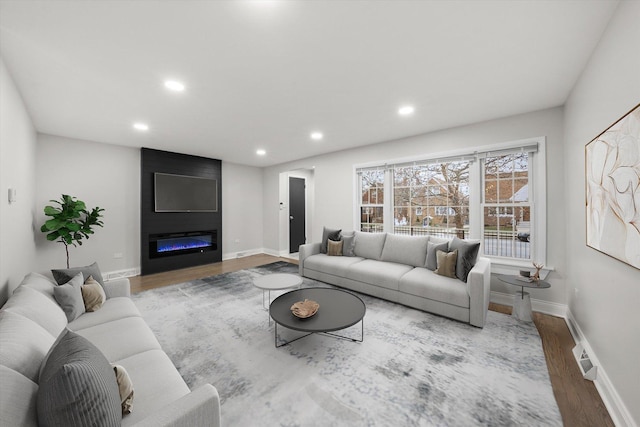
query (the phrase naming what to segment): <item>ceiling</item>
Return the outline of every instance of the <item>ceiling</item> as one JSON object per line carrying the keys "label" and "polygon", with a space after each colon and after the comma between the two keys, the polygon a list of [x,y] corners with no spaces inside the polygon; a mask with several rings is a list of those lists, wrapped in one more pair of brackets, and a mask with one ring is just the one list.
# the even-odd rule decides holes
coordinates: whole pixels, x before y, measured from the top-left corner
{"label": "ceiling", "polygon": [[[267,166],[338,150],[382,142],[481,121],[563,105],[600,38],[618,2],[606,0],[488,1],[319,0],[259,1],[158,1],[0,0],[0,54],[17,85],[38,132],[124,146],[147,147],[210,157],[253,166]],[[182,93],[171,92],[163,86],[166,79],[181,80],[187,87]],[[416,111],[407,117],[396,114],[402,105],[413,105]],[[141,133],[131,126],[138,121],[148,124],[149,130]],[[309,137],[315,130],[325,134],[320,142]],[[268,154],[257,156],[256,149],[264,149]]]}

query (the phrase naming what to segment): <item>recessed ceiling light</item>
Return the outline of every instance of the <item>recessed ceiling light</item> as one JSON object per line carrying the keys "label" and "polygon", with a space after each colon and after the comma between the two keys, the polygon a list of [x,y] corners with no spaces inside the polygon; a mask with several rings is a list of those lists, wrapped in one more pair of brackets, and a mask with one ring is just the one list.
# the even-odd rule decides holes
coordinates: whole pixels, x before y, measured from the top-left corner
{"label": "recessed ceiling light", "polygon": [[166,88],[171,89],[169,90],[180,92],[184,91],[185,87],[186,86],[182,83],[177,81],[171,80],[167,80],[164,84]]}
{"label": "recessed ceiling light", "polygon": [[256,152],[257,155],[262,156],[266,155],[266,151],[263,149],[258,149]]}
{"label": "recessed ceiling light", "polygon": [[314,132],[310,135],[312,139],[318,141],[323,139],[323,134],[320,132]]}
{"label": "recessed ceiling light", "polygon": [[139,123],[134,123],[133,126],[136,130],[142,131],[146,131],[150,128],[149,127],[147,124],[138,122]]}
{"label": "recessed ceiling light", "polygon": [[400,115],[407,116],[405,115],[410,115],[414,113],[415,109],[413,106],[404,106],[400,108],[399,107],[398,114]]}

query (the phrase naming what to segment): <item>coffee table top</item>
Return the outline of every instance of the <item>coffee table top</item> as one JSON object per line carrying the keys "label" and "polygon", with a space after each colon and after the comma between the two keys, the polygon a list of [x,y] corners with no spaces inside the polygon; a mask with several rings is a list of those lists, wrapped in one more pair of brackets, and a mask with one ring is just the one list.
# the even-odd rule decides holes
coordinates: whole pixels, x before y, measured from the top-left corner
{"label": "coffee table top", "polygon": [[269,274],[253,279],[253,284],[258,288],[265,290],[276,290],[287,289],[299,286],[302,282],[302,278],[298,275],[294,274],[280,273]]}
{"label": "coffee table top", "polygon": [[[287,328],[304,332],[330,332],[348,328],[363,319],[366,309],[364,302],[358,297],[344,290],[329,288],[306,288],[289,292],[280,296],[273,301],[270,307],[270,314],[274,321]],[[304,299],[316,301],[320,306],[317,314],[305,319],[301,319],[293,315],[290,309],[293,304]]]}

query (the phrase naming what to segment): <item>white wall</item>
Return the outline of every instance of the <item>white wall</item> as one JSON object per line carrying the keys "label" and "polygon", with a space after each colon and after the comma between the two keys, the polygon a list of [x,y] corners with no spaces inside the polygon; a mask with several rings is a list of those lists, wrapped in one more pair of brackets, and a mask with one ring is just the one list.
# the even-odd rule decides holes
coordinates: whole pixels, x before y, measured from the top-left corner
{"label": "white wall", "polygon": [[[80,246],[69,248],[71,266],[82,266],[98,260],[102,272],[125,270],[139,267],[140,251],[140,149],[116,146],[82,140],[39,134],[37,156],[37,212],[36,221],[38,229],[46,219],[42,209],[52,199],[59,200],[62,194],[68,194],[84,201],[89,209],[98,206],[105,209],[103,216],[104,228],[96,227],[93,235]],[[54,268],[66,268],[66,258],[64,247],[61,243],[47,241],[44,233],[37,231],[36,236],[38,269],[44,271]],[[123,258],[114,258],[115,253],[121,253]]]}
{"label": "white wall", "polygon": [[[417,155],[442,152],[540,136],[547,136],[547,196],[548,226],[547,235],[548,261],[555,269],[547,278],[552,284],[552,288],[547,290],[532,290],[532,298],[548,301],[562,305],[566,303],[564,256],[564,231],[563,142],[563,108],[555,108],[476,124],[350,150],[342,151],[266,168],[264,176],[264,246],[274,253],[286,250],[278,236],[279,220],[278,209],[279,173],[297,169],[311,169],[314,165],[315,199],[313,228],[310,240],[316,242],[320,240],[323,226],[353,230],[354,194],[353,165]],[[492,283],[492,291],[514,293],[512,289],[500,283]]]}
{"label": "white wall", "polygon": [[263,245],[263,208],[262,185],[262,168],[245,166],[222,161],[222,200],[223,208],[222,212],[223,230],[222,236],[223,246],[223,259],[235,258],[241,252],[246,255],[261,252]]}
{"label": "white wall", "polygon": [[[0,230],[0,305],[4,304],[9,295],[27,273],[36,265],[34,236],[35,184],[34,171],[35,167],[36,133],[20,94],[2,59],[0,58]],[[15,188],[17,192],[17,202],[8,204],[8,188]]]}
{"label": "white wall", "polygon": [[623,403],[621,410],[609,407],[611,415],[618,420],[618,425],[636,425],[640,424],[640,341],[640,270],[587,247],[585,241],[585,196],[584,155],[585,145],[628,111],[640,102],[640,2],[626,0],[620,4],[598,46],[565,105],[565,181],[567,200],[566,218],[567,262],[567,295],[571,314],[593,351],[600,365],[596,384],[606,403]]}

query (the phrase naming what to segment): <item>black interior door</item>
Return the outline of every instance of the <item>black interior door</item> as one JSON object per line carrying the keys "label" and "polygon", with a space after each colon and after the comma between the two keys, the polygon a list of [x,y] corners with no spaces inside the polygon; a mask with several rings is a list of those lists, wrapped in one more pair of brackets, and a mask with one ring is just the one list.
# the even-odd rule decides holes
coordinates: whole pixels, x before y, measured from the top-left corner
{"label": "black interior door", "polygon": [[305,221],[305,180],[302,178],[289,177],[289,211],[290,215],[289,220],[289,253],[295,253],[299,251],[299,246],[306,243],[305,230],[306,226]]}

